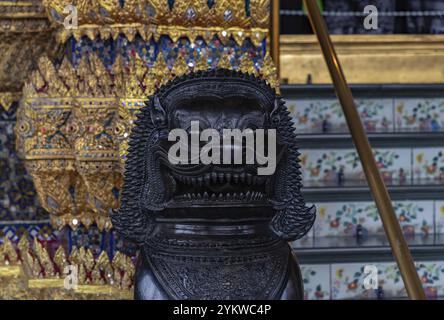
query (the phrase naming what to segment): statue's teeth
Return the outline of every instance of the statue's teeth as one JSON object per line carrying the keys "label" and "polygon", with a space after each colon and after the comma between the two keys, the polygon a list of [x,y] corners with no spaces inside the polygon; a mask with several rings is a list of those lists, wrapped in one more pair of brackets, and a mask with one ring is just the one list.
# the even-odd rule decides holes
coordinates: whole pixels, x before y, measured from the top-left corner
{"label": "statue's teeth", "polygon": [[203,197],[204,199],[208,199],[209,198],[209,194],[206,192],[204,192]]}
{"label": "statue's teeth", "polygon": [[224,181],[224,174],[223,173],[219,173],[218,175],[218,179],[219,183],[223,183]]}
{"label": "statue's teeth", "polygon": [[252,179],[252,181],[253,185],[257,185],[258,183],[257,176],[253,176]]}
{"label": "statue's teeth", "polygon": [[252,175],[251,174],[247,174],[246,177],[247,184],[251,185],[252,183]]}
{"label": "statue's teeth", "polygon": [[214,192],[211,196],[212,201],[213,200],[216,199],[216,195]]}
{"label": "statue's teeth", "polygon": [[214,185],[217,181],[217,176],[218,178],[217,173],[213,172],[212,174],[211,172],[211,180],[213,184],[214,182]]}
{"label": "statue's teeth", "polygon": [[203,186],[204,182],[204,181],[203,177],[198,177],[197,180],[198,186]]}
{"label": "statue's teeth", "polygon": [[239,175],[237,174],[233,174],[233,181],[236,185],[239,181]]}
{"label": "statue's teeth", "polygon": [[208,186],[210,185],[211,181],[210,174],[206,174],[204,177],[205,185]]}
{"label": "statue's teeth", "polygon": [[225,176],[225,178],[227,182],[231,182],[232,175],[230,174],[232,173],[226,173]]}
{"label": "statue's teeth", "polygon": [[245,183],[245,173],[241,173],[243,174],[240,174],[239,178],[240,178],[241,183]]}

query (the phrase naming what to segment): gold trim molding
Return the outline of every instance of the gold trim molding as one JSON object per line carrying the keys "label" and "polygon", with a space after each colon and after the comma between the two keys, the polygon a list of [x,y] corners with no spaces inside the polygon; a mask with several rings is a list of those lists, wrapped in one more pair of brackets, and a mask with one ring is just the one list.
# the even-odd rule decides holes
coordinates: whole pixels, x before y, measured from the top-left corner
{"label": "gold trim molding", "polygon": [[[161,35],[169,35],[174,42],[181,37],[188,37],[192,42],[199,36],[203,38],[208,42],[217,34],[222,43],[232,37],[240,44],[249,37],[256,46],[264,40],[268,33],[269,9],[269,0],[249,0],[249,14],[247,14],[246,0],[218,0],[210,7],[205,0],[175,1],[170,7],[169,0],[128,0],[122,5],[117,1],[98,0],[94,1],[66,0],[42,0],[49,18],[54,25],[59,27],[58,40],[63,43],[73,35],[78,41],[82,36],[86,36],[93,40],[100,36],[102,39],[115,38],[120,34],[125,34],[130,41],[138,34],[146,41],[153,38],[157,41]],[[68,14],[64,10],[69,4],[77,9],[77,27],[72,29],[62,27]]]}
{"label": "gold trim molding", "polygon": [[[444,35],[333,35],[332,39],[349,83],[398,83],[402,84],[415,83],[444,83],[444,72],[440,66],[444,65]],[[310,79],[312,84],[330,84],[331,80],[318,43],[314,35],[282,35],[280,39],[281,49],[281,79],[285,82],[296,84],[305,84]]]}
{"label": "gold trim molding", "polygon": [[235,27],[231,28],[215,27],[201,28],[197,27],[189,28],[178,26],[162,26],[138,24],[124,24],[126,25],[88,26],[82,26],[74,30],[69,30],[63,29],[58,31],[56,35],[57,42],[64,43],[72,36],[79,42],[84,35],[91,40],[101,39],[106,40],[111,38],[115,40],[120,34],[124,34],[129,41],[133,41],[137,34],[141,36],[144,41],[149,41],[152,39],[157,42],[162,35],[167,35],[175,42],[182,37],[187,37],[192,43],[199,37],[203,38],[208,44],[216,34],[218,38],[224,45],[232,37],[238,45],[242,45],[245,39],[250,39],[255,46],[259,46],[268,34],[268,29],[260,28],[256,28],[248,30]]}

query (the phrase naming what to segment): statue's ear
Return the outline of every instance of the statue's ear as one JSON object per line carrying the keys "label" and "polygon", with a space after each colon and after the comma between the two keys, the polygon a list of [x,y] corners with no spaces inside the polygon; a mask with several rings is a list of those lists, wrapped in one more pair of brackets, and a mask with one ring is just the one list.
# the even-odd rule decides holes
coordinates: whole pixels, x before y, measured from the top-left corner
{"label": "statue's ear", "polygon": [[166,112],[162,105],[161,104],[159,98],[155,95],[151,101],[150,110],[149,108],[152,121],[154,126],[157,127],[164,125],[166,122]]}

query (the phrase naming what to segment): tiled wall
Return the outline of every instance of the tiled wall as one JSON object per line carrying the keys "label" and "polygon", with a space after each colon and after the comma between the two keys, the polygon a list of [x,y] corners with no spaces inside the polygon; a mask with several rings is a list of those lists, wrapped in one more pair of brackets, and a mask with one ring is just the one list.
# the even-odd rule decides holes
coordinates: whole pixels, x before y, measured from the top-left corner
{"label": "tiled wall", "polygon": [[[391,99],[357,99],[356,103],[365,127],[369,132],[374,131],[399,131],[412,130],[433,131],[442,130],[444,127],[444,98],[395,98]],[[346,122],[340,105],[337,99],[317,99],[297,100],[287,99],[287,106],[292,113],[298,133],[309,132],[321,132],[327,130],[339,131],[346,129]]]}
{"label": "tiled wall", "polygon": [[[401,276],[395,262],[391,263],[357,263],[335,264],[302,265],[301,270],[304,282],[305,299],[313,300],[344,299],[374,299],[378,297],[376,290],[364,288],[364,279],[370,274],[364,272],[365,265],[376,266],[378,275],[378,284],[382,289],[383,296],[388,299],[393,298],[406,298],[407,296]],[[417,262],[416,265],[422,284],[428,298],[432,299],[444,296],[444,261],[430,261],[426,262]]]}
{"label": "tiled wall", "polygon": [[[301,270],[304,281],[305,299],[376,299],[379,291],[364,288],[364,266],[375,265],[378,271],[378,282],[384,298],[406,298],[407,296],[398,268],[394,263],[354,263],[301,265]],[[444,129],[444,98],[434,99],[396,98],[394,99],[362,99],[356,101],[361,118],[367,131],[397,132],[406,131],[438,131]],[[363,233],[369,235],[380,235],[384,234],[377,209],[373,201],[317,202],[317,218],[313,228],[304,238],[294,243],[295,248],[314,245],[312,240],[326,237],[354,237],[359,224]],[[386,183],[432,179],[444,181],[444,140],[443,147],[421,148],[377,148],[374,152],[380,170]],[[303,179],[306,184],[358,180],[364,180],[363,171],[355,148],[345,148],[300,149]],[[293,115],[297,133],[339,132],[347,130],[345,119],[340,105],[337,99],[312,99],[308,100],[287,100],[287,105]],[[406,235],[420,235],[425,238],[436,233],[444,233],[444,199],[439,201],[394,201],[394,208],[401,226]],[[428,298],[444,297],[444,261],[417,262],[417,268]]]}

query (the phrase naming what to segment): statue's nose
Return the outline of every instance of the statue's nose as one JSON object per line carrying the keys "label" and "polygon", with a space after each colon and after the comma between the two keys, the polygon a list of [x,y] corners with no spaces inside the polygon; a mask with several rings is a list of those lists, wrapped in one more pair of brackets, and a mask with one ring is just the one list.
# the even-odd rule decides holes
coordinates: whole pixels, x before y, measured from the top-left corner
{"label": "statue's nose", "polygon": [[[244,144],[246,143],[234,143],[230,144],[225,144],[221,145],[222,159],[226,159],[228,154],[232,156],[230,156],[231,160],[231,164],[237,163],[239,163],[238,164],[246,163],[251,164],[254,159],[254,144],[253,146],[247,145]],[[240,162],[238,161],[235,162],[235,156],[240,157]]]}

